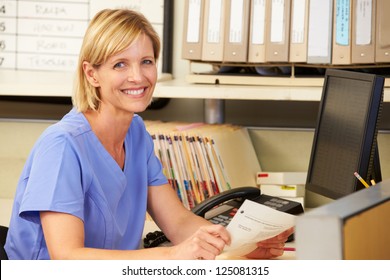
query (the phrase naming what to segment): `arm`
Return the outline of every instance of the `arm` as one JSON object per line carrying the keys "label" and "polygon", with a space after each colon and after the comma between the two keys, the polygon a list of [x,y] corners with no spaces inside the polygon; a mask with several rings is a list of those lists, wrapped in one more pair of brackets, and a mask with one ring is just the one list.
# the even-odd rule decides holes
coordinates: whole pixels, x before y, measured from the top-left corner
{"label": "arm", "polygon": [[[184,244],[183,252],[187,252],[186,257],[191,259],[191,256],[200,256],[208,258],[198,252],[189,252],[185,250],[191,249],[192,242],[196,244],[196,242],[201,240],[211,234],[213,236],[220,234],[225,234],[226,230],[220,226],[213,225],[210,227],[210,223],[206,220],[185,209],[170,185],[166,185],[162,187],[151,187],[149,191],[149,199],[148,204],[150,213],[156,222],[173,244],[183,243],[173,247],[177,247]],[[277,257],[283,255],[285,242],[295,229],[291,228],[274,237],[257,243],[257,249],[245,256],[251,259],[268,259]],[[223,250],[224,245],[230,243],[230,236],[229,239],[224,239],[225,242],[215,256],[208,257],[212,259]],[[203,235],[202,232],[211,228],[212,230]],[[211,231],[216,227],[217,232]]]}
{"label": "arm", "polygon": [[229,240],[229,235],[224,227],[213,225],[204,219],[195,215],[183,207],[170,185],[166,185],[158,187],[149,187],[150,197],[148,201],[152,215],[156,220],[161,228],[167,232],[167,236],[172,240],[174,244],[181,243],[172,247],[162,247],[138,250],[115,250],[88,248],[84,247],[84,225],[81,219],[75,216],[68,214],[56,212],[41,212],[40,216],[45,239],[51,259],[162,259],[166,260],[171,259],[195,259],[199,258],[212,259],[221,252],[224,246]]}
{"label": "arm", "polygon": [[170,185],[168,184],[163,186],[149,187],[148,200],[148,210],[156,223],[174,245],[172,248],[172,253],[176,258],[183,259],[192,259],[196,258],[213,259],[222,252],[224,245],[230,243],[230,236],[224,227],[219,225],[214,225],[201,217],[197,216],[185,208]]}
{"label": "arm", "polygon": [[114,250],[90,248],[84,247],[84,226],[82,220],[69,214],[54,212],[41,212],[40,216],[46,243],[48,248],[51,259],[74,259],[78,260],[85,259],[124,259],[128,260],[133,259],[170,259],[170,249],[165,247],[140,250]]}

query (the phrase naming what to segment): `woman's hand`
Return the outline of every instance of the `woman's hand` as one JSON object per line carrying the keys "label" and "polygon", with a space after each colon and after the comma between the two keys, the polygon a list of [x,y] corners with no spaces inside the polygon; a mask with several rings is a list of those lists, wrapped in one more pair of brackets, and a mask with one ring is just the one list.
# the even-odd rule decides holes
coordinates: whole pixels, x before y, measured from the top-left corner
{"label": "woman's hand", "polygon": [[194,234],[184,241],[179,244],[174,246],[170,248],[170,254],[173,259],[199,259],[212,260],[216,258],[222,251],[225,245],[230,244],[230,236],[225,227],[218,225],[207,225],[199,228]]}
{"label": "woman's hand", "polygon": [[283,255],[285,243],[290,235],[294,232],[294,228],[291,228],[283,232],[278,235],[266,240],[261,241],[256,244],[257,248],[253,251],[245,256],[245,257],[253,259],[268,259],[278,257]]}

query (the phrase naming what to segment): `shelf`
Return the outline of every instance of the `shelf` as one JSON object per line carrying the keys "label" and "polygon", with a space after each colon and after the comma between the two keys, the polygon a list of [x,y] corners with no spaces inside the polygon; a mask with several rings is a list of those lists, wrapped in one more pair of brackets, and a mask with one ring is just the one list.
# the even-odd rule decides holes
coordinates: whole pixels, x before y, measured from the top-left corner
{"label": "shelf", "polygon": [[[215,77],[210,77],[210,84],[200,84],[195,82],[193,75],[187,76],[186,80],[171,79],[170,74],[161,76],[156,86],[154,97],[159,98],[182,98],[205,99],[240,100],[258,100],[291,101],[319,101],[321,97],[323,78],[317,78],[303,79],[299,78],[268,78],[262,80],[265,85],[239,85],[231,84],[227,85],[215,84]],[[55,97],[70,97],[72,92],[73,77],[73,73],[33,71],[22,71],[0,70],[0,96],[32,96]],[[384,101],[390,103],[390,84],[388,79],[386,79]],[[229,82],[236,82],[231,76]],[[236,79],[243,79],[243,76]]]}
{"label": "shelf", "polygon": [[[260,79],[262,84],[259,84],[259,78],[255,81],[248,77],[211,75],[200,79],[197,74],[191,74],[186,77],[186,81],[180,80],[174,80],[158,83],[156,87],[155,97],[182,98],[216,99],[251,100],[290,101],[320,101],[322,92],[323,78],[278,78],[268,77]],[[384,102],[390,102],[390,81],[386,78],[384,93]],[[247,83],[245,85],[240,85],[236,84],[238,81]],[[216,79],[219,79],[219,84],[214,83]]]}
{"label": "shelf", "polygon": [[302,87],[270,86],[230,85],[196,84],[178,80],[173,80],[157,84],[155,92],[155,97],[180,98],[218,99],[251,100],[279,100],[302,101],[319,101],[322,93],[322,88],[318,86]]}

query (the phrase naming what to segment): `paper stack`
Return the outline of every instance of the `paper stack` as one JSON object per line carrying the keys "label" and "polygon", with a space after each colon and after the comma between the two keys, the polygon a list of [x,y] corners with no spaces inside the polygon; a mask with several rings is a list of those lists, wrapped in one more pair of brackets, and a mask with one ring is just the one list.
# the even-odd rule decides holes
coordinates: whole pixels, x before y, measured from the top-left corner
{"label": "paper stack", "polygon": [[305,186],[307,174],[306,172],[257,172],[257,183],[260,187],[262,194],[279,197],[289,200],[295,201],[301,203],[303,208],[304,206]]}

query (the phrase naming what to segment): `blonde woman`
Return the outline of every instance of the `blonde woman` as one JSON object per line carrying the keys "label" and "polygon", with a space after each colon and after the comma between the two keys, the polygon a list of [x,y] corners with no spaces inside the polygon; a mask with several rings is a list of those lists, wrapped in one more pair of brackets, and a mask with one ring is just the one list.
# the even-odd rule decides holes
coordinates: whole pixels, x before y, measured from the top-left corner
{"label": "blonde woman", "polygon": [[[161,165],[153,150],[153,143],[138,113],[144,111],[150,103],[157,78],[157,62],[160,50],[160,42],[157,34],[144,16],[132,10],[102,10],[92,19],[85,35],[80,54],[73,100],[74,108],[57,123],[48,128],[37,141],[27,161],[18,184],[10,226],[5,248],[9,259],[215,259],[230,241],[229,235],[224,227],[212,224],[184,208],[163,174]],[[146,212],[150,214],[161,229],[172,242],[174,246],[139,249],[143,231]],[[250,257],[271,258],[282,254],[284,243],[292,231],[288,231],[270,240],[259,243],[259,247]]]}

